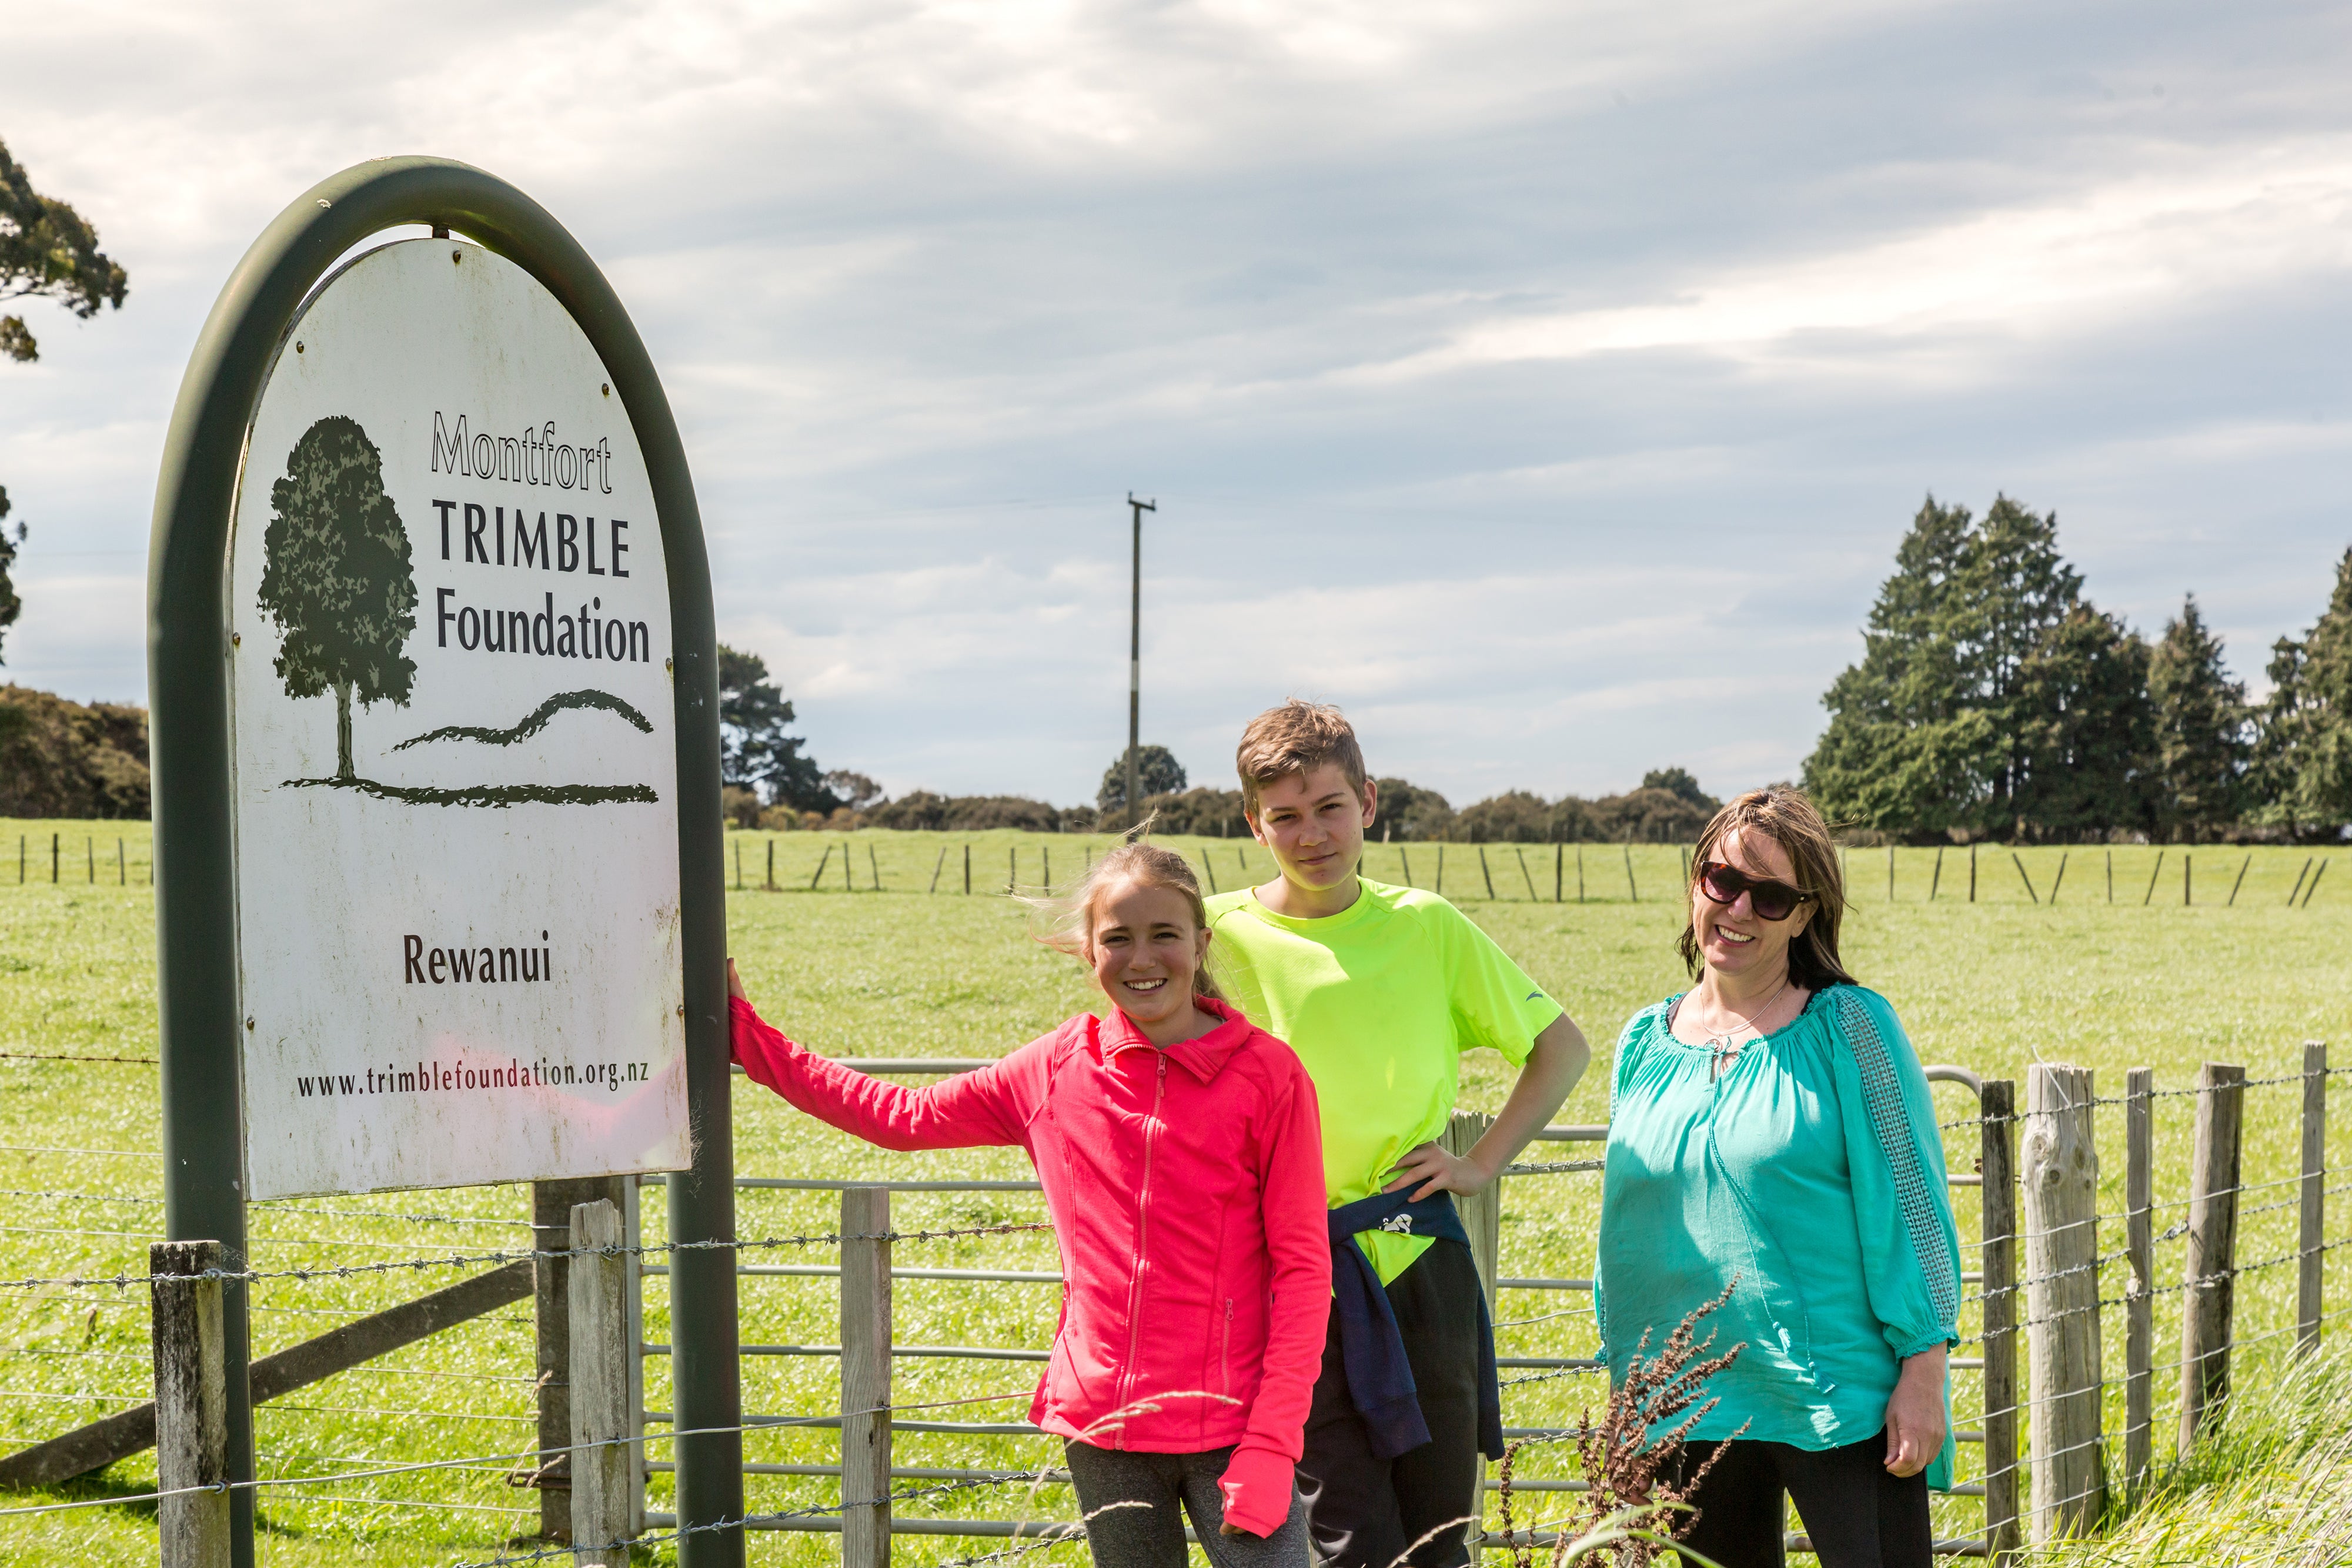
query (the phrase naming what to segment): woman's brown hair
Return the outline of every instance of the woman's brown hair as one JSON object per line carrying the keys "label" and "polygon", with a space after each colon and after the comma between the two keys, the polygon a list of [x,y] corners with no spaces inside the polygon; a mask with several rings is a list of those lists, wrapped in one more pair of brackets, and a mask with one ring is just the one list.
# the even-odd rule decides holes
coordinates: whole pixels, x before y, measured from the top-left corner
{"label": "woman's brown hair", "polygon": [[[1149,820],[1131,832],[1128,841],[1094,862],[1079,881],[1063,893],[1027,900],[1040,918],[1035,938],[1055,950],[1084,958],[1093,933],[1096,905],[1111,887],[1130,883],[1176,891],[1187,900],[1196,930],[1208,928],[1205,905],[1196,877],[1181,854],[1150,843],[1139,836],[1150,826]],[[1195,996],[1220,998],[1204,963],[1195,967],[1193,988]]]}
{"label": "woman's brown hair", "polygon": [[[1833,985],[1856,983],[1842,964],[1837,943],[1846,903],[1838,851],[1828,824],[1807,797],[1793,788],[1780,786],[1743,793],[1722,808],[1706,828],[1693,852],[1685,907],[1689,909],[1700,871],[1734,829],[1751,829],[1774,841],[1790,856],[1799,891],[1811,896],[1812,916],[1789,945],[1789,966],[1791,983],[1813,992]],[[1695,924],[1687,918],[1677,949],[1693,977],[1698,973],[1702,958]]]}

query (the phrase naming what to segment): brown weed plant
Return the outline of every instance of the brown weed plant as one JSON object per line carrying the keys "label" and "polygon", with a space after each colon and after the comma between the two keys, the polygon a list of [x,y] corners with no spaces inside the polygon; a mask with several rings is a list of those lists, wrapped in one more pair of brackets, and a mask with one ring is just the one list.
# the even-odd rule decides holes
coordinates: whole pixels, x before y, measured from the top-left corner
{"label": "brown weed plant", "polygon": [[[1737,1276],[1717,1298],[1686,1314],[1654,1357],[1646,1355],[1650,1336],[1646,1330],[1596,1426],[1586,1414],[1572,1433],[1590,1490],[1584,1495],[1585,1561],[1608,1562],[1624,1568],[1646,1568],[1656,1561],[1659,1548],[1696,1522],[1689,1500],[1722,1454],[1721,1446],[1702,1464],[1672,1480],[1659,1479],[1675,1466],[1689,1431],[1719,1403],[1719,1397],[1703,1397],[1706,1381],[1729,1365],[1747,1346],[1738,1343],[1719,1355],[1706,1356],[1717,1336],[1711,1327],[1703,1341],[1696,1336],[1700,1321],[1725,1305],[1738,1283]],[[1514,1568],[1531,1568],[1534,1530],[1531,1524],[1524,1545],[1516,1538],[1511,1513],[1513,1468],[1521,1448],[1562,1437],[1522,1438],[1509,1446],[1501,1463],[1499,1500],[1504,1542],[1512,1551]],[[1563,1527],[1553,1544],[1552,1568],[1559,1568],[1575,1542]],[[1653,1430],[1669,1422],[1675,1424],[1654,1438]]]}

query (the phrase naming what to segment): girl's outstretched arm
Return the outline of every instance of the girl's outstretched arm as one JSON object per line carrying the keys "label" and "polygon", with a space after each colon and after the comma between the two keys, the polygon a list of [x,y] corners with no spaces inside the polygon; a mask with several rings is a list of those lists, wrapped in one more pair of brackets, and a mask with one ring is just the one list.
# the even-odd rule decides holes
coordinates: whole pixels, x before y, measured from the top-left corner
{"label": "girl's outstretched arm", "polygon": [[1025,1144],[1025,1125],[1043,1098],[1049,1035],[982,1069],[919,1090],[886,1082],[809,1052],[762,1021],[751,1005],[730,959],[729,968],[733,1058],[751,1078],[812,1115],[878,1145],[899,1150]]}

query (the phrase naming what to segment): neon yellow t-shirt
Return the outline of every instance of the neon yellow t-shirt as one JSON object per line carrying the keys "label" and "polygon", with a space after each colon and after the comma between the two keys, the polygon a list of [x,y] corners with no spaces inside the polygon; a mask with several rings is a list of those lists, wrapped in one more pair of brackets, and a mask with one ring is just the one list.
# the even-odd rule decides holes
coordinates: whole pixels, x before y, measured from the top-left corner
{"label": "neon yellow t-shirt", "polygon": [[[1289,1043],[1313,1080],[1319,1102],[1328,1199],[1333,1207],[1369,1196],[1393,1177],[1395,1162],[1413,1146],[1440,1137],[1455,1105],[1460,1052],[1475,1047],[1492,1047],[1515,1066],[1525,1063],[1536,1036],[1564,1011],[1470,919],[1436,894],[1360,880],[1360,896],[1339,915],[1318,919],[1291,918],[1267,910],[1250,888],[1208,899],[1211,974],[1225,996],[1255,1023]],[[1360,1239],[1383,1283],[1397,1278],[1433,1239],[1370,1230]]]}

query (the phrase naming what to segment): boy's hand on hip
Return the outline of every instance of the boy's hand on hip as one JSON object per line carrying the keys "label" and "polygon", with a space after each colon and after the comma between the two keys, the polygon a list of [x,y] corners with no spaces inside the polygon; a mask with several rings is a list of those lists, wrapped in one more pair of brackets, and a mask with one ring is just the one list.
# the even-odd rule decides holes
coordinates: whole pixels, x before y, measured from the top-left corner
{"label": "boy's hand on hip", "polygon": [[727,973],[729,994],[731,998],[748,999],[748,995],[737,969],[735,962],[730,956],[727,961]]}
{"label": "boy's hand on hip", "polygon": [[1412,1186],[1412,1199],[1418,1201],[1442,1191],[1468,1195],[1480,1191],[1494,1176],[1473,1158],[1454,1155],[1435,1142],[1417,1145],[1397,1162],[1397,1175],[1382,1190],[1391,1192]]}

